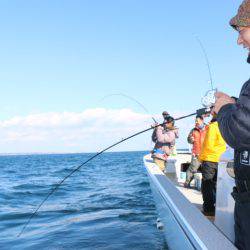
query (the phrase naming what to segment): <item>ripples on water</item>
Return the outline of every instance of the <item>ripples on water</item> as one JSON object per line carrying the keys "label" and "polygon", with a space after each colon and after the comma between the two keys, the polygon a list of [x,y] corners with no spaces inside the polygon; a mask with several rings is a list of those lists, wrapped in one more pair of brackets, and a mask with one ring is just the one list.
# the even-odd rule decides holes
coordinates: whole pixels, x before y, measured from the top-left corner
{"label": "ripples on water", "polygon": [[145,152],[126,152],[122,153],[106,153],[90,162],[66,181],[50,198],[32,220],[21,237],[16,237],[33,211],[55,184],[70,172],[74,168],[93,155],[89,154],[45,155],[15,156],[0,156],[0,163],[0,249],[166,249],[163,234],[157,230],[155,224],[157,216],[146,174],[143,165],[142,158]]}

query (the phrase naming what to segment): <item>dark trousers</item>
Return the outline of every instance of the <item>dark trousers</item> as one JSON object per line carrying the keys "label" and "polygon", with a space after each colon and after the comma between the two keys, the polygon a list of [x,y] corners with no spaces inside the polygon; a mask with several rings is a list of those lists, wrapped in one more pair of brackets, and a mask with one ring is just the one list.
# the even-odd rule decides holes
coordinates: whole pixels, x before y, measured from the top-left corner
{"label": "dark trousers", "polygon": [[189,185],[193,179],[194,178],[194,174],[197,173],[198,170],[201,164],[198,159],[197,157],[193,156],[192,157],[191,162],[189,167],[186,172],[186,184],[188,184]]}
{"label": "dark trousers", "polygon": [[[238,249],[243,250],[249,250],[250,248],[250,201],[245,203],[237,202],[236,200],[235,207],[234,215],[235,219],[235,244]],[[250,198],[250,193],[249,196]]]}
{"label": "dark trousers", "polygon": [[201,166],[202,178],[202,184],[201,188],[203,200],[203,208],[204,212],[214,212],[215,210],[216,195],[216,191],[217,173],[218,163],[206,161],[204,161]]}
{"label": "dark trousers", "polygon": [[[235,228],[235,244],[238,249],[243,250],[250,249],[250,197],[249,180],[248,183],[244,184],[245,182],[240,181],[240,183],[236,178],[236,183],[237,189],[235,186],[232,193],[232,195],[235,201],[234,217],[235,223],[234,230]],[[234,171],[237,172],[237,169]]]}

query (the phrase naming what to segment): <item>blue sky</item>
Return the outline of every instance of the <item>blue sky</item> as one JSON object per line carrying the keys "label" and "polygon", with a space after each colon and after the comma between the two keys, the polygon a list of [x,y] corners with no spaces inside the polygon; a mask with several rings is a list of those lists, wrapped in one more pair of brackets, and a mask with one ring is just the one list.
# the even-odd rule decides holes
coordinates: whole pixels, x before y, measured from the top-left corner
{"label": "blue sky", "polygon": [[[228,26],[228,21],[235,13],[241,1],[216,0],[206,1],[150,1],[146,0],[80,1],[6,1],[0,2],[0,28],[1,32],[0,49],[0,83],[1,87],[0,110],[0,120],[3,124],[17,117],[22,120],[33,115],[42,114],[48,118],[47,113],[59,116],[66,112],[77,115],[87,110],[95,110],[100,107],[109,110],[118,110],[129,109],[140,117],[145,113],[138,105],[122,97],[114,97],[100,101],[104,96],[115,93],[121,93],[132,96],[145,105],[150,112],[155,115],[160,114],[162,110],[167,110],[175,114],[189,113],[200,107],[201,96],[209,89],[209,77],[204,57],[194,35],[198,35],[205,46],[211,66],[215,86],[220,90],[237,96],[244,81],[249,78],[249,65],[245,63],[247,52],[236,45],[237,34]],[[54,145],[46,136],[41,144],[33,138],[28,144],[23,139],[8,141],[7,133],[18,134],[18,123],[15,123],[15,130],[2,125],[0,133],[6,136],[4,142],[0,143],[0,151],[20,152],[25,151],[95,151],[99,147],[83,147],[80,142],[71,148],[58,141]],[[149,138],[144,137],[120,149],[148,149],[144,142]],[[30,127],[24,135],[29,135],[31,130],[37,135],[42,131]],[[116,139],[111,136],[102,143],[107,145]],[[22,125],[22,133],[27,128]],[[139,123],[134,129],[140,129]],[[128,123],[126,128],[131,127]]]}

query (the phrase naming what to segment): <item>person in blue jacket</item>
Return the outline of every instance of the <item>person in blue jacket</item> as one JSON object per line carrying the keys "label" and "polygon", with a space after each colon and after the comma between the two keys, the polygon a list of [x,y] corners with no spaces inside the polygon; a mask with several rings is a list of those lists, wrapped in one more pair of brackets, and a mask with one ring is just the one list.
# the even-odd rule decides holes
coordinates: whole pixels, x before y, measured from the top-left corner
{"label": "person in blue jacket", "polygon": [[[233,190],[232,195],[235,200],[235,208],[234,212],[235,224],[235,244],[238,249],[250,249],[250,78],[242,87],[239,98],[233,98],[224,93],[220,92],[216,93],[216,102],[213,110],[218,114],[217,119],[220,131],[227,144],[233,148],[235,152],[234,158],[235,186]],[[241,45],[249,51],[247,62],[250,63],[250,0],[245,0],[240,7],[238,13],[230,22],[231,26],[238,31],[239,35],[238,40],[238,44]]]}

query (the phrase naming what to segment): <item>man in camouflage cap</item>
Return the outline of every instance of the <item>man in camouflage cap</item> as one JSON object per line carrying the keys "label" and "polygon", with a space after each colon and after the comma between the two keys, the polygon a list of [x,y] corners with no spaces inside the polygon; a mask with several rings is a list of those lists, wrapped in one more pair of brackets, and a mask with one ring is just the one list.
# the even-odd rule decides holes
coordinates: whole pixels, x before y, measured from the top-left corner
{"label": "man in camouflage cap", "polygon": [[[216,95],[216,101],[214,111],[218,114],[217,118],[220,131],[227,144],[233,148],[235,152],[234,157],[235,186],[232,195],[235,200],[235,209],[234,213],[235,223],[235,244],[238,249],[250,249],[250,78],[242,87],[239,98],[232,98],[226,94],[219,92]],[[248,50],[248,63],[250,63],[250,0],[245,0],[241,5],[236,16],[230,20],[230,25],[239,32],[238,41],[238,45],[241,45]]]}

